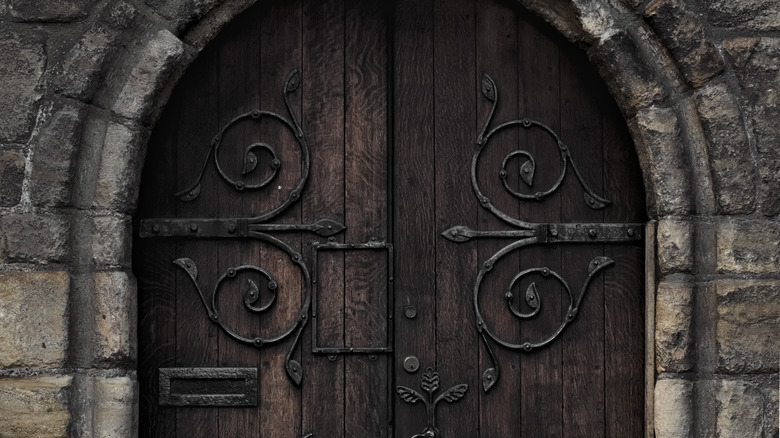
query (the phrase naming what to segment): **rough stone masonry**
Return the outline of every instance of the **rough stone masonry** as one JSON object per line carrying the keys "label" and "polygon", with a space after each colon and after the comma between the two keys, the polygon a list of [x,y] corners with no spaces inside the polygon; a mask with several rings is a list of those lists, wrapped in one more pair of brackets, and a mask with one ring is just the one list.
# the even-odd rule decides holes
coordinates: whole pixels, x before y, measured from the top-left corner
{"label": "rough stone masonry", "polygon": [[[133,437],[136,432],[136,318],[135,285],[130,264],[131,222],[147,137],[178,76],[220,28],[253,2],[244,0],[0,0],[0,357],[0,437]],[[655,405],[651,419],[656,437],[778,437],[778,367],[780,363],[780,1],[768,0],[518,0],[588,52],[618,102],[629,125],[642,166],[649,214],[657,227],[655,311]]]}

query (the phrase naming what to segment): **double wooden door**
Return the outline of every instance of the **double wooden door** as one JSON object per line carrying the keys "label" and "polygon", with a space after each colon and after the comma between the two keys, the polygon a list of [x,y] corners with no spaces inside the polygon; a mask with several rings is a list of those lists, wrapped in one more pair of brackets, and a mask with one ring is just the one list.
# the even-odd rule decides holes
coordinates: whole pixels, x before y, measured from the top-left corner
{"label": "double wooden door", "polygon": [[144,168],[133,262],[139,285],[139,378],[141,385],[141,437],[381,437],[640,436],[643,432],[643,249],[644,195],[637,161],[622,117],[583,55],[525,11],[509,3],[486,0],[299,0],[259,2],[226,26],[189,69],[172,96],[152,135]]}

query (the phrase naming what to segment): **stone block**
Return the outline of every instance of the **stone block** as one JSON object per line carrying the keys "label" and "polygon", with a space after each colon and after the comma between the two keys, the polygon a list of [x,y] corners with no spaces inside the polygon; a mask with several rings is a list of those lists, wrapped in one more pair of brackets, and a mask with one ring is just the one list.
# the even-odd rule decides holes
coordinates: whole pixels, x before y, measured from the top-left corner
{"label": "stone block", "polygon": [[715,45],[706,35],[701,22],[697,15],[690,11],[681,0],[652,0],[645,9],[645,17],[664,42],[686,79],[694,87],[700,87],[709,79],[721,72],[724,68],[725,64]]}
{"label": "stone block", "polygon": [[103,366],[108,365],[123,365],[132,364],[135,358],[136,314],[136,287],[135,283],[126,272],[117,271],[93,273],[92,278],[92,285],[93,301],[95,308],[96,347],[94,352],[95,362]]}
{"label": "stone block", "polygon": [[763,438],[763,416],[764,404],[759,389],[749,382],[725,380],[721,382],[716,395],[717,405],[717,438]]}
{"label": "stone block", "polygon": [[691,195],[692,191],[684,144],[680,136],[680,128],[677,117],[673,110],[668,108],[651,107],[637,113],[636,117],[629,121],[629,128],[632,132],[641,165],[644,170],[643,174],[648,201],[648,210],[656,216],[676,215],[687,215],[693,210]]}
{"label": "stone block", "polygon": [[771,221],[750,221],[724,220],[716,225],[716,263],[718,272],[736,274],[777,274],[780,270],[780,223]]}
{"label": "stone block", "polygon": [[693,413],[692,404],[693,384],[688,381],[677,379],[661,379],[656,382],[654,398],[655,402],[654,415],[655,434],[656,438],[687,438],[692,436],[693,428]]}
{"label": "stone block", "polygon": [[17,205],[20,201],[26,161],[25,155],[21,149],[11,149],[9,150],[0,150],[0,207],[9,207]]}
{"label": "stone block", "polygon": [[151,38],[141,53],[140,58],[131,71],[130,76],[122,88],[112,108],[115,113],[132,120],[142,122],[150,114],[158,100],[160,91],[165,85],[166,80],[184,54],[184,47],[182,42],[167,30],[161,30]]}
{"label": "stone block", "polygon": [[95,408],[93,420],[93,430],[95,438],[132,437],[136,435],[135,425],[136,423],[134,406],[137,398],[137,384],[129,377],[117,377],[113,378],[97,378],[94,385],[95,397]]}
{"label": "stone block", "polygon": [[[778,65],[780,65],[780,38],[737,38],[724,41],[724,49],[733,65],[747,104],[747,114],[755,133],[757,151],[759,160],[764,159],[780,159],[780,144],[778,140],[780,136],[780,74],[778,74]],[[780,11],[780,3],[776,3],[778,8]]]}
{"label": "stone block", "polygon": [[67,345],[67,322],[66,314],[68,305],[69,275],[65,272],[0,272],[0,367],[6,368],[63,366]]}
{"label": "stone block", "polygon": [[754,30],[761,31],[780,30],[780,3],[775,0],[711,0],[702,3],[710,22],[714,26],[738,30]]}
{"label": "stone block", "polygon": [[656,330],[655,334],[656,364],[658,372],[682,372],[692,369],[692,343],[693,339],[692,326],[693,300],[693,285],[688,283],[665,281],[658,283],[656,299]]}
{"label": "stone block", "polygon": [[4,109],[0,120],[0,142],[10,142],[25,143],[32,130],[39,101],[43,93],[42,77],[46,66],[46,56],[44,46],[40,38],[22,34],[0,30],[0,78],[3,78],[0,88],[0,107]]}
{"label": "stone block", "polygon": [[129,219],[125,217],[115,217],[96,217],[92,218],[92,234],[91,243],[92,263],[99,266],[106,267],[116,267],[127,266],[130,262],[131,240],[131,223]]}
{"label": "stone block", "polygon": [[86,17],[97,0],[60,0],[54,1],[32,0],[6,0],[7,4],[6,14],[14,21],[27,22],[67,22],[72,21]]}
{"label": "stone block", "polygon": [[780,214],[780,159],[763,159],[758,161],[758,168],[760,177],[759,196],[760,207],[763,214],[767,216],[775,216]]}
{"label": "stone block", "polygon": [[9,262],[30,262],[34,263],[63,262],[67,260],[69,253],[69,235],[70,227],[66,217],[46,214],[26,213],[22,214],[11,214],[0,217],[0,259]]}
{"label": "stone block", "polygon": [[614,95],[624,109],[629,111],[628,115],[632,115],[641,108],[646,107],[655,101],[659,101],[665,97],[665,93],[652,68],[648,63],[637,42],[626,31],[616,31],[608,34],[597,43],[591,50],[590,56],[599,70]]}
{"label": "stone block", "polygon": [[721,280],[716,282],[717,298],[717,315],[716,330],[719,371],[734,373],[759,372],[777,372],[780,364],[780,280]]}
{"label": "stone block", "polygon": [[139,172],[142,165],[145,136],[138,128],[131,128],[118,123],[110,122],[106,130],[103,144],[94,196],[94,206],[124,213],[130,209],[137,198],[137,193],[140,176]]}
{"label": "stone block", "polygon": [[56,377],[18,378],[0,378],[0,436],[18,438],[69,438],[68,428],[70,420],[68,409],[68,393],[72,378],[67,376]]}
{"label": "stone block", "polygon": [[693,267],[693,238],[694,228],[691,222],[669,219],[663,219],[658,222],[656,241],[657,240],[658,263],[662,275],[680,272],[689,272]]}
{"label": "stone block", "polygon": [[145,3],[174,25],[175,29],[179,32],[185,29],[195,22],[220,3],[220,0],[146,0]]}
{"label": "stone block", "polygon": [[710,166],[713,177],[716,196],[721,212],[728,214],[744,214],[752,212],[755,207],[754,187],[755,183],[755,173],[738,103],[725,85],[717,84],[702,88],[696,95],[697,108],[704,132],[709,142],[709,151]]}
{"label": "stone block", "polygon": [[98,18],[87,30],[66,56],[60,68],[60,73],[55,79],[56,88],[63,94],[85,100],[89,100],[100,84],[102,77],[101,73],[107,60],[116,52],[117,41],[121,36],[123,31],[133,23],[137,12],[134,7],[123,1],[119,1],[104,9]]}
{"label": "stone block", "polygon": [[771,383],[767,385],[764,385],[765,398],[764,419],[764,437],[776,437],[780,436],[780,389],[776,374],[775,377]]}
{"label": "stone block", "polygon": [[43,126],[35,135],[32,142],[30,189],[30,199],[35,206],[65,206],[70,204],[72,183],[76,166],[76,160],[82,132],[81,124],[87,109],[84,104],[70,99],[58,99],[50,110],[50,114]]}

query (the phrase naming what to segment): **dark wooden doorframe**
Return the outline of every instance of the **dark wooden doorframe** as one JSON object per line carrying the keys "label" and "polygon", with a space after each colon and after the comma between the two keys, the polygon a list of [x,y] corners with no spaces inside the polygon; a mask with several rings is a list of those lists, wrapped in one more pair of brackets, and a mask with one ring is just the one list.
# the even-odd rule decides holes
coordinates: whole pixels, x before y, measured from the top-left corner
{"label": "dark wooden doorframe", "polygon": [[[145,175],[141,217],[181,217],[140,222],[141,236],[185,236],[171,243],[137,241],[152,257],[135,257],[142,286],[141,329],[149,341],[141,347],[145,416],[161,424],[150,428],[150,435],[166,435],[186,423],[208,435],[236,436],[249,429],[266,430],[274,436],[408,436],[429,432],[442,436],[585,435],[634,435],[642,430],[642,336],[641,248],[609,244],[619,240],[641,242],[644,211],[638,168],[622,118],[593,72],[579,72],[586,60],[543,25],[501,4],[484,1],[398,1],[393,13],[375,2],[303,1],[285,5],[274,3],[255,6],[209,47],[184,79],[155,132],[153,145],[174,145],[171,151],[150,150],[146,175],[173,173],[171,186],[181,189],[177,203]],[[257,377],[239,370],[244,387],[259,386],[258,409],[221,407],[213,418],[202,408],[157,408],[156,368],[251,367],[254,362]],[[243,306],[287,311],[288,318],[265,318],[257,327],[249,314],[237,317],[237,326],[261,331],[276,328],[277,336],[241,336],[220,317],[243,310],[240,301],[226,313],[210,298],[223,282],[231,293],[246,294]],[[269,194],[246,198],[252,188],[231,175],[254,172],[258,162],[270,163],[256,184],[277,172]],[[209,167],[223,146],[243,141],[237,166]],[[209,248],[187,237],[227,238],[252,237],[263,244],[231,243]],[[391,268],[378,269],[357,250],[389,251]],[[543,308],[557,311],[559,322],[540,313],[538,328],[513,321]],[[258,143],[247,123],[262,119],[260,134],[279,139],[280,146]],[[326,260],[328,250],[343,251],[320,271],[314,253]],[[510,189],[534,195],[542,188],[544,202],[509,193]],[[217,351],[188,349],[211,338]],[[608,257],[629,270],[602,270]],[[547,345],[538,345],[562,324],[567,327]],[[216,132],[221,132],[206,152],[199,146]],[[231,279],[254,274],[243,287]],[[548,164],[558,162],[562,172],[545,171]],[[326,283],[329,271],[343,278]],[[252,405],[250,393],[237,402]],[[640,421],[612,422],[630,416]],[[507,120],[515,124],[496,131]]]}

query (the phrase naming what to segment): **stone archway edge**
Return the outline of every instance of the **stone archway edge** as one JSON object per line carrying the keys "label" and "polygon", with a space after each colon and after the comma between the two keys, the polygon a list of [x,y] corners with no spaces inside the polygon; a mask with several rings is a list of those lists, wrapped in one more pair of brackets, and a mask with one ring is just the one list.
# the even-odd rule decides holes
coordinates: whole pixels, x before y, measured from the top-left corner
{"label": "stone archway edge", "polygon": [[[134,436],[136,404],[135,284],[130,268],[131,221],[148,134],[180,74],[219,29],[253,2],[246,0],[184,0],[173,2],[73,0],[49,3],[33,10],[16,1],[0,7],[0,65],[16,94],[0,97],[0,103],[14,110],[0,118],[0,335],[0,365],[0,411],[11,413],[0,420],[0,436]],[[780,320],[780,181],[780,98],[774,95],[780,84],[772,69],[780,60],[780,39],[771,33],[780,29],[780,6],[770,0],[714,1],[709,7],[690,0],[519,0],[571,40],[583,46],[607,83],[626,117],[640,157],[650,217],[657,220],[655,308],[655,431],[658,436],[706,436],[716,429],[721,435],[756,436],[777,434],[777,385]],[[740,414],[762,411],[760,418]]]}

